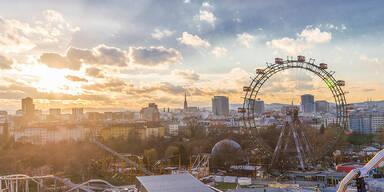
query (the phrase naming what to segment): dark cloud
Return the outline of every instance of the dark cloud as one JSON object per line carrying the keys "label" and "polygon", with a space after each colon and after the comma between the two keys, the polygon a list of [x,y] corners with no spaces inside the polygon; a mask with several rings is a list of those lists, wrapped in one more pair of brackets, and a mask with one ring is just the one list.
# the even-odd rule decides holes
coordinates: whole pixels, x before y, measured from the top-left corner
{"label": "dark cloud", "polygon": [[12,63],[13,65],[13,60],[10,58],[8,58],[4,56],[0,55],[0,69],[11,69]]}
{"label": "dark cloud", "polygon": [[191,70],[184,70],[186,71],[179,70],[175,70],[171,73],[173,73],[173,75],[175,75],[179,77],[185,81],[189,83],[192,83],[197,81],[200,80],[200,75],[197,73]]}
{"label": "dark cloud", "polygon": [[44,64],[51,68],[64,69],[78,70],[81,68],[81,64],[80,60],[75,60],[70,58],[70,57],[59,55],[61,54],[53,53],[43,53],[40,57],[39,61]]}
{"label": "dark cloud", "polygon": [[103,74],[101,69],[94,67],[89,67],[91,68],[87,68],[86,71],[86,75],[97,78],[104,78],[104,74]]}
{"label": "dark cloud", "polygon": [[119,92],[123,91],[123,90],[127,85],[127,83],[121,79],[113,78],[114,79],[109,79],[106,81],[102,83],[96,83],[87,85],[83,85],[82,88],[87,90],[94,91],[104,91]]}
{"label": "dark cloud", "polygon": [[126,67],[130,64],[132,56],[134,62],[132,63],[139,65],[145,66],[149,66],[170,65],[170,64],[180,62],[182,58],[181,54],[176,50],[171,48],[169,49],[162,47],[155,47],[145,48],[141,47],[137,48],[132,47],[129,49],[129,53],[116,47],[112,47],[104,45],[99,45],[91,49],[83,49],[72,47],[68,49],[66,55],[62,55],[55,53],[43,53],[40,57],[40,62],[52,68],[78,70],[81,68],[82,64],[95,65],[104,65],[122,67]]}
{"label": "dark cloud", "polygon": [[151,66],[168,65],[182,61],[182,57],[181,53],[176,50],[171,48],[169,49],[162,47],[158,47],[142,48],[144,47],[135,48],[131,47],[130,50],[130,54],[135,64],[147,66]]}
{"label": "dark cloud", "polygon": [[65,68],[75,70],[79,70],[83,64],[96,65],[103,65],[116,66],[123,67],[128,66],[130,60],[127,52],[118,48],[114,47],[110,47],[105,45],[100,45],[89,50],[87,49],[81,49],[73,47],[68,49],[66,55],[63,56],[59,54],[55,53],[43,53],[40,57],[40,62],[41,62],[52,68],[56,68],[63,69]]}
{"label": "dark cloud", "polygon": [[235,89],[217,88],[210,88],[190,87],[186,87],[188,88],[178,85],[174,85],[170,83],[166,82],[161,82],[163,83],[155,84],[150,86],[136,87],[132,86],[132,85],[128,88],[127,93],[129,95],[139,96],[144,95],[150,95],[154,96],[157,92],[161,92],[167,94],[172,97],[173,96],[178,95],[176,96],[182,95],[186,92],[187,92],[191,95],[195,96],[210,97],[216,95],[226,95],[239,94],[240,92],[241,91]]}
{"label": "dark cloud", "polygon": [[367,88],[362,90],[365,92],[371,92],[377,90],[373,88]]}
{"label": "dark cloud", "polygon": [[83,78],[76,76],[68,75],[64,77],[68,78],[66,79],[76,82],[88,82],[88,80],[84,78]]}

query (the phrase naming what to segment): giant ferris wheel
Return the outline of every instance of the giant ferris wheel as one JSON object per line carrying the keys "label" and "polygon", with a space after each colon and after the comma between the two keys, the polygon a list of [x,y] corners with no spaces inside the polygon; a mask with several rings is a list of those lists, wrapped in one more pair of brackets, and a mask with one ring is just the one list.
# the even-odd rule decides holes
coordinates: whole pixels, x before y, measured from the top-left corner
{"label": "giant ferris wheel", "polygon": [[[286,61],[281,58],[276,58],[274,63],[267,63],[267,67],[263,69],[256,69],[255,77],[251,77],[251,83],[247,86],[243,86],[244,97],[243,107],[238,109],[238,113],[242,113],[242,127],[249,136],[257,148],[269,162],[270,167],[280,163],[291,163],[304,170],[309,168],[313,162],[318,160],[330,153],[341,135],[348,127],[348,105],[345,98],[345,93],[342,88],[345,84],[345,80],[335,80],[333,71],[328,71],[328,66],[324,63],[316,64],[314,59],[306,60],[305,56],[299,56],[295,59],[289,56]],[[326,139],[326,141],[320,149],[314,150],[312,145],[307,136],[306,131],[298,116],[298,108],[293,106],[288,108],[286,112],[286,118],[281,123],[280,135],[275,146],[267,145],[265,141],[259,133],[258,125],[256,121],[257,117],[255,109],[255,102],[258,97],[263,86],[271,77],[278,73],[289,69],[302,69],[318,76],[321,80],[329,89],[334,99],[336,112],[336,116],[334,124],[336,131]],[[283,156],[290,157],[283,160]]]}

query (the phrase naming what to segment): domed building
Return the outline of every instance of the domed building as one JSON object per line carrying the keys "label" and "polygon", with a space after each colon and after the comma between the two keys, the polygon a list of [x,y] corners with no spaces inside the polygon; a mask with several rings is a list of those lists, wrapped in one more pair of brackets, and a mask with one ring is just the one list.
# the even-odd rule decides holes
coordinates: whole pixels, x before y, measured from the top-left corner
{"label": "domed building", "polygon": [[241,145],[236,142],[232,140],[228,139],[224,139],[216,143],[212,149],[211,154],[213,156],[220,153],[226,153],[237,152],[241,151]]}

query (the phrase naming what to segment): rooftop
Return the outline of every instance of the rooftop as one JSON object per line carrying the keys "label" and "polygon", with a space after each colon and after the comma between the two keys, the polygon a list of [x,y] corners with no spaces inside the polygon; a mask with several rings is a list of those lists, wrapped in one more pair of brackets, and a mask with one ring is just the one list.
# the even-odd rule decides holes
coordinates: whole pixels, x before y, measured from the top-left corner
{"label": "rooftop", "polygon": [[138,187],[140,192],[141,190],[139,189],[144,189],[144,191],[151,192],[181,192],[179,191],[188,192],[197,192],[195,191],[204,192],[214,192],[214,190],[213,190],[201,182],[191,175],[189,174],[176,174],[174,175],[167,175],[149,176],[145,176],[137,177],[138,181],[140,182],[141,186]]}

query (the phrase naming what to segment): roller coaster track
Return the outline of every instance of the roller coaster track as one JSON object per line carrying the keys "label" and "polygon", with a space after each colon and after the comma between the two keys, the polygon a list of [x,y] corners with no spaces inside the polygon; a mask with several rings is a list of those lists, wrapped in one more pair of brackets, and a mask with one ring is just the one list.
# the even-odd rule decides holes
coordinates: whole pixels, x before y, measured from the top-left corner
{"label": "roller coaster track", "polygon": [[[93,192],[98,191],[117,191],[115,192],[124,191],[137,191],[134,185],[126,186],[115,186],[104,180],[98,179],[92,179],[80,184],[76,184],[67,179],[66,179],[52,175],[36,176],[30,176],[22,174],[14,174],[12,175],[0,176],[0,192],[6,191],[9,192],[19,192],[17,191],[30,192],[30,185],[29,181],[31,181],[37,185],[37,188],[34,190],[41,191],[64,191],[68,192],[77,191]],[[48,179],[52,179],[55,181],[53,187],[49,187],[43,184],[43,180],[47,180]],[[58,186],[56,181],[62,182],[63,186]],[[106,187],[100,186],[95,186],[91,184],[101,184]]]}

